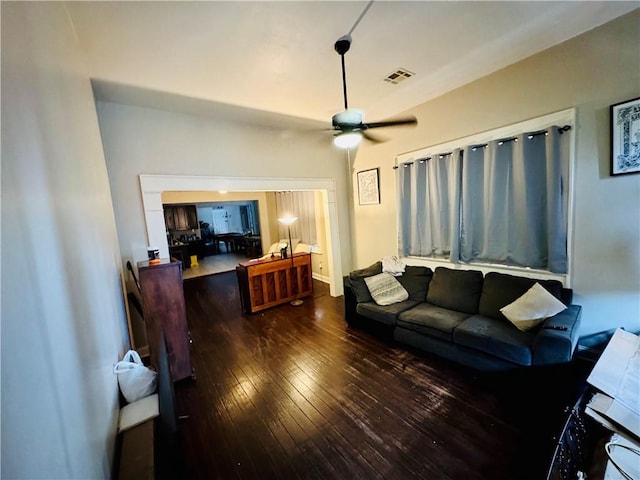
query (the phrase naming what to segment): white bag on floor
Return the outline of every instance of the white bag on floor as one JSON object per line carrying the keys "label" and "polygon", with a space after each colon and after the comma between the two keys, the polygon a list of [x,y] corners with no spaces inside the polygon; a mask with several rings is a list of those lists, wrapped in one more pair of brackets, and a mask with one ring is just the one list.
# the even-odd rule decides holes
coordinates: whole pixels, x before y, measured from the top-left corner
{"label": "white bag on floor", "polygon": [[114,372],[117,376],[120,389],[127,402],[131,403],[155,393],[157,384],[157,373],[144,365],[138,353],[134,350],[129,350],[124,356],[114,367]]}

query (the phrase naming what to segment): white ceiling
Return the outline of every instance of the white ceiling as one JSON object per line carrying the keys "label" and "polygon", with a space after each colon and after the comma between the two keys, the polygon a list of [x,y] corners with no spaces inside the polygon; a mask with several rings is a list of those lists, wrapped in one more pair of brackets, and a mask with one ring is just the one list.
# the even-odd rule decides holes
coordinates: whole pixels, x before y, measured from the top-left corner
{"label": "white ceiling", "polygon": [[[212,102],[244,107],[240,109],[225,108],[260,122],[269,120],[271,112],[329,123],[332,115],[343,108],[340,57],[333,49],[334,42],[351,29],[368,2],[325,1],[257,2],[241,1],[155,2],[70,2],[66,4],[99,98],[110,100],[192,110]],[[352,33],[353,43],[346,59],[349,106],[365,109],[367,121],[382,120],[591,29],[640,6],[640,2],[582,1],[556,2],[495,2],[375,1]],[[400,66],[416,74],[395,87],[382,79]]]}

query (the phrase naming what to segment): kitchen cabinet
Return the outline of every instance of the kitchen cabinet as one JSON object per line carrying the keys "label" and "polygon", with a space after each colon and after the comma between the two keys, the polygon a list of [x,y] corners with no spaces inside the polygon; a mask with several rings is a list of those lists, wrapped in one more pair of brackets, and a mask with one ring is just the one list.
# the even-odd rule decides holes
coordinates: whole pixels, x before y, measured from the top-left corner
{"label": "kitchen cabinet", "polygon": [[203,258],[203,246],[204,242],[201,240],[193,240],[188,242],[188,252],[189,256],[196,256],[199,258]]}
{"label": "kitchen cabinet", "polygon": [[165,223],[167,230],[171,231],[174,230],[190,230],[199,228],[199,224],[197,216],[197,210],[195,205],[165,205],[164,208]]}
{"label": "kitchen cabinet", "polygon": [[164,207],[164,211],[165,223],[166,230],[170,231],[175,230],[174,210],[173,207]]}
{"label": "kitchen cabinet", "polygon": [[175,207],[174,212],[175,210],[175,224],[177,230],[187,230],[191,228],[189,224],[187,213],[185,207]]}

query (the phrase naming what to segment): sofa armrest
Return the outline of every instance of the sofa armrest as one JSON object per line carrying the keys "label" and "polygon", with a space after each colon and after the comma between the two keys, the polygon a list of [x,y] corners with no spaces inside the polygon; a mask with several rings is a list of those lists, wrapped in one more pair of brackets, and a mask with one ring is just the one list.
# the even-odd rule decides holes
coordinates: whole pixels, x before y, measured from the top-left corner
{"label": "sofa armrest", "polygon": [[361,315],[357,311],[358,302],[350,280],[348,276],[343,277],[344,291],[344,303],[345,321],[351,325],[357,325],[366,319]]}
{"label": "sofa armrest", "polygon": [[351,285],[350,279],[346,275],[343,279],[344,289],[344,301],[345,319],[347,323],[351,323],[358,315],[356,311],[357,303],[356,297]]}
{"label": "sofa armrest", "polygon": [[578,305],[570,305],[567,309],[552,317],[547,318],[544,322],[533,341],[532,347],[533,361],[533,365],[544,365],[568,362],[571,360],[578,341],[578,333],[582,311],[582,307]]}

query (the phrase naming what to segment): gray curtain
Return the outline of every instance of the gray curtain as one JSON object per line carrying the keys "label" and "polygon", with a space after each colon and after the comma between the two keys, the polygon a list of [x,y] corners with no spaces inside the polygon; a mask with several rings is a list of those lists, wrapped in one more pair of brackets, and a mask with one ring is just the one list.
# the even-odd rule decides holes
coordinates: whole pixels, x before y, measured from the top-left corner
{"label": "gray curtain", "polygon": [[400,210],[399,235],[399,254],[404,257],[409,255],[445,258],[457,263],[459,257],[460,199],[461,169],[461,150],[457,149],[451,152],[399,165],[397,179]]}
{"label": "gray curtain", "polygon": [[493,141],[484,147],[465,148],[462,175],[462,192],[460,246],[460,260],[464,262],[488,262],[543,269],[558,273],[567,273],[567,209],[568,201],[565,189],[568,176],[569,154],[569,135],[561,135],[557,127],[547,128],[547,133],[525,134],[503,142]]}
{"label": "gray curtain", "polygon": [[[297,191],[293,192],[278,192],[276,195],[276,206],[278,217],[293,216],[297,217],[297,221],[291,225],[291,235],[292,239],[300,239],[300,242],[312,245],[317,244],[316,222],[315,209],[315,196],[314,192],[308,191]],[[279,223],[279,231],[280,239],[284,239],[288,238],[288,227]]]}

